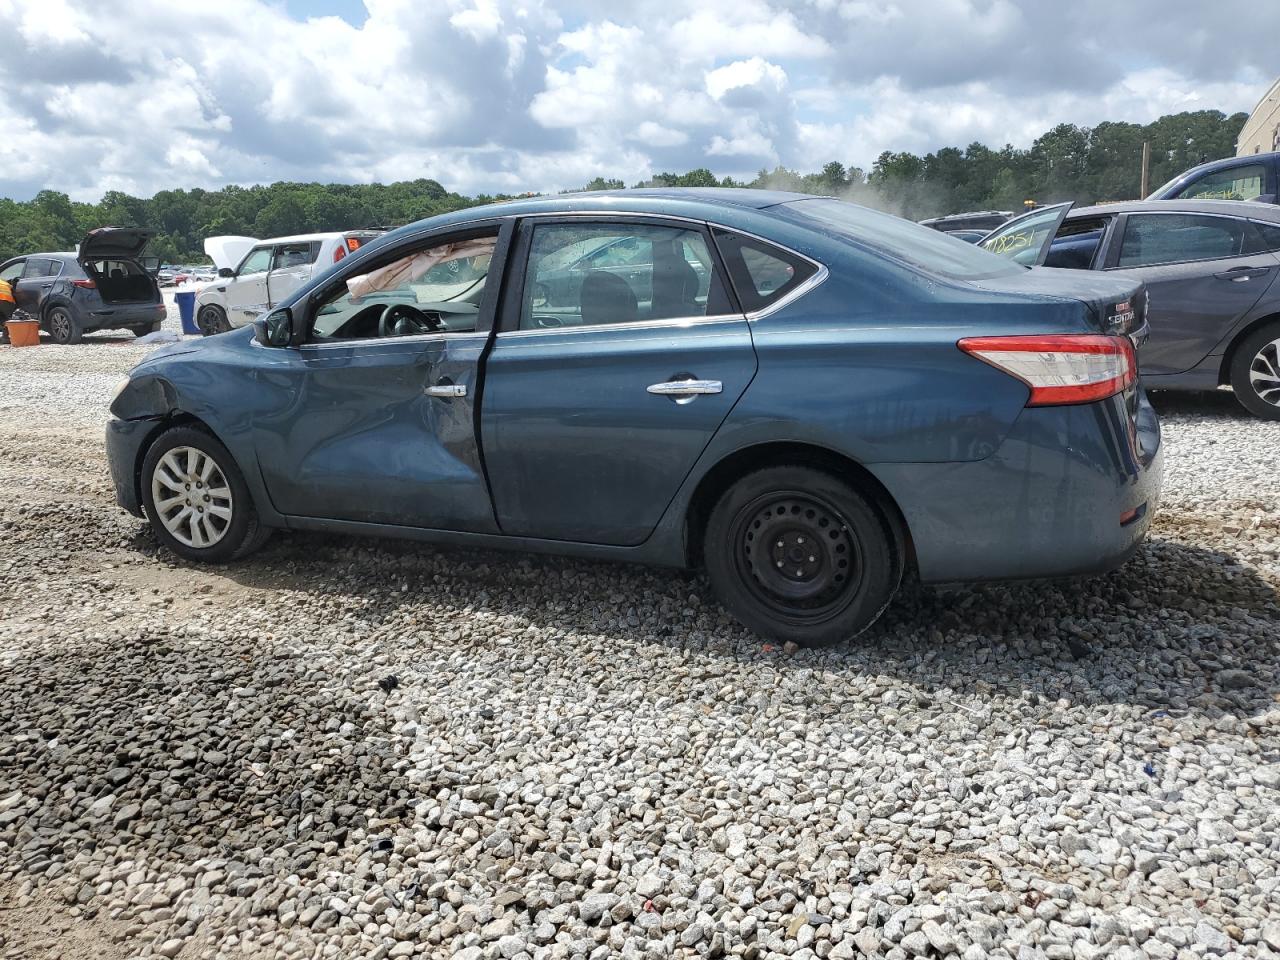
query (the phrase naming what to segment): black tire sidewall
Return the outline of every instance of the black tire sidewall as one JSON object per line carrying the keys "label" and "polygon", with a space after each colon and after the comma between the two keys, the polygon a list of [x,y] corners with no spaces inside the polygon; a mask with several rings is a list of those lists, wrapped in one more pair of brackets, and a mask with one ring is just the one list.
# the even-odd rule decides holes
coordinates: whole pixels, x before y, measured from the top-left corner
{"label": "black tire sidewall", "polygon": [[[229,451],[208,432],[194,427],[176,427],[165,431],[150,445],[143,459],[140,481],[142,506],[153,530],[162,544],[185,559],[206,563],[224,563],[236,558],[247,541],[257,535],[258,523],[250,492],[239,468]],[[152,494],[151,481],[156,464],[170,450],[184,446],[197,448],[213,458],[231,487],[233,498],[233,515],[231,525],[222,539],[211,547],[197,548],[182,543],[166,530],[158,518]]]}
{"label": "black tire sidewall", "polygon": [[[224,312],[221,308],[215,305],[207,305],[198,309],[196,316],[197,325],[203,336],[209,336],[225,332],[230,328]],[[211,322],[205,322],[204,316],[211,318]]]}
{"label": "black tire sidewall", "polygon": [[[728,490],[713,509],[705,530],[703,554],[708,576],[723,605],[748,628],[765,637],[810,646],[828,646],[857,636],[878,618],[896,591],[901,575],[901,560],[895,555],[894,540],[881,513],[873,503],[848,484],[826,472],[808,467],[771,467],[749,474]],[[733,539],[734,524],[741,511],[770,491],[806,491],[838,508],[862,554],[863,578],[851,603],[822,623],[796,624],[783,619],[758,598],[754,584],[739,572]]]}
{"label": "black tire sidewall", "polygon": [[1253,332],[1240,343],[1233,356],[1230,374],[1231,386],[1238,402],[1251,413],[1260,418],[1271,420],[1280,420],[1280,407],[1266,402],[1255,393],[1249,378],[1249,370],[1255,356],[1264,345],[1280,338],[1280,323],[1271,323]]}

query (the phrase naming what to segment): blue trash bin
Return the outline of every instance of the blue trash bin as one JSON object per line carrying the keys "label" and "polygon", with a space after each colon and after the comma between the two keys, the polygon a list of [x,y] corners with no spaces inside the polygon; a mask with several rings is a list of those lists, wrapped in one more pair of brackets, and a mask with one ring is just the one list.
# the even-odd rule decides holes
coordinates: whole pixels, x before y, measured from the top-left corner
{"label": "blue trash bin", "polygon": [[180,291],[175,293],[175,300],[179,311],[181,322],[181,327],[184,334],[200,334],[201,332],[195,321],[195,305],[196,291]]}

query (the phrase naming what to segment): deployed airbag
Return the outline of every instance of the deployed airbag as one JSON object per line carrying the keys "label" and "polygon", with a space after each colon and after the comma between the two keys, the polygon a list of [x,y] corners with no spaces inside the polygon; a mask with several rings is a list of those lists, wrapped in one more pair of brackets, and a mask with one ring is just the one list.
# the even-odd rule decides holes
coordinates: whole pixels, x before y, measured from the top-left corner
{"label": "deployed airbag", "polygon": [[496,238],[490,237],[448,244],[423,250],[395,261],[369,273],[352,277],[347,280],[347,286],[352,298],[359,298],[378,292],[396,288],[418,280],[436,265],[454,260],[493,254]]}

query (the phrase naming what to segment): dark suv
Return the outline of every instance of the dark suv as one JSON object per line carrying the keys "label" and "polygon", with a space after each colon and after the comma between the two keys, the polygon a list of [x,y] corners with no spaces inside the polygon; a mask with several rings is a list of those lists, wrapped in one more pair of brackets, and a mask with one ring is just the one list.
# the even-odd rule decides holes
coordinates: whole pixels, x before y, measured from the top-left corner
{"label": "dark suv", "polygon": [[78,253],[38,253],[12,259],[0,265],[0,278],[12,284],[16,307],[40,321],[41,328],[60,344],[78,343],[84,333],[97,330],[123,328],[142,335],[159,329],[167,313],[156,280],[139,256],[150,237],[149,232],[128,228],[105,227],[91,231],[81,243]]}

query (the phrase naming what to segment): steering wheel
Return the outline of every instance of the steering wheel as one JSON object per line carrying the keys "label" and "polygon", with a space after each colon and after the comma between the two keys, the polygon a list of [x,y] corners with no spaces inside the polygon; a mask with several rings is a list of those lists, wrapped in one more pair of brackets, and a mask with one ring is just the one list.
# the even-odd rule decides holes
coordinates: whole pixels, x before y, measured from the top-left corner
{"label": "steering wheel", "polygon": [[439,318],[426,313],[409,304],[403,303],[397,303],[386,306],[379,319],[379,337],[410,335],[396,330],[399,320],[406,320],[414,329],[414,333],[429,333],[442,331],[446,328]]}

